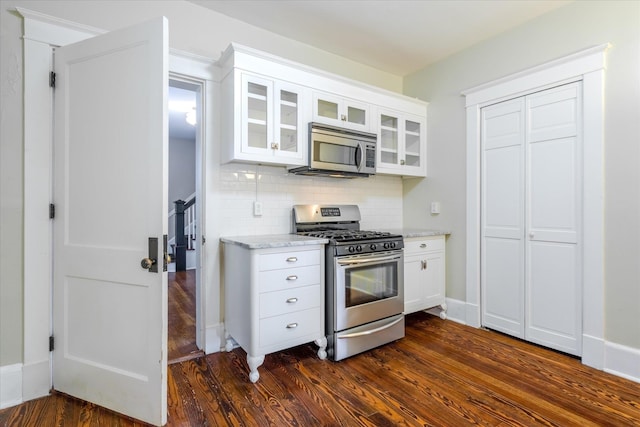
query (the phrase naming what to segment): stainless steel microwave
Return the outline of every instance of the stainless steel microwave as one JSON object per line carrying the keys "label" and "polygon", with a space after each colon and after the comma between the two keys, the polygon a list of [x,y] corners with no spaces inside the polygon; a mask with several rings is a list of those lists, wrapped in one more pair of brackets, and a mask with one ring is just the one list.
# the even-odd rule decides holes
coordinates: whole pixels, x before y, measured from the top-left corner
{"label": "stainless steel microwave", "polygon": [[288,170],[292,173],[307,175],[321,175],[337,177],[366,177],[376,173],[376,150],[377,136],[371,133],[355,131],[346,129],[312,122],[309,126],[309,165]]}

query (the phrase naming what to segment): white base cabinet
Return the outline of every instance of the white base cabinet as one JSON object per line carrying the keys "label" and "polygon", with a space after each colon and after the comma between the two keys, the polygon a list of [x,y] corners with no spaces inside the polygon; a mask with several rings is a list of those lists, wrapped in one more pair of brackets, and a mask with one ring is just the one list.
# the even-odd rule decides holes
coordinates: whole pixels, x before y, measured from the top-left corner
{"label": "white base cabinet", "polygon": [[324,253],[322,245],[280,248],[250,249],[236,244],[224,243],[224,277],[226,350],[230,351],[234,347],[231,338],[246,351],[251,383],[259,379],[258,367],[263,363],[265,355],[312,341],[319,346],[318,357],[325,360],[327,342],[324,333]]}
{"label": "white base cabinet", "polygon": [[405,298],[404,313],[407,314],[437,307],[441,308],[439,314],[442,319],[446,319],[445,286],[445,235],[440,236],[434,236],[410,238],[405,238],[404,245],[404,294]]}

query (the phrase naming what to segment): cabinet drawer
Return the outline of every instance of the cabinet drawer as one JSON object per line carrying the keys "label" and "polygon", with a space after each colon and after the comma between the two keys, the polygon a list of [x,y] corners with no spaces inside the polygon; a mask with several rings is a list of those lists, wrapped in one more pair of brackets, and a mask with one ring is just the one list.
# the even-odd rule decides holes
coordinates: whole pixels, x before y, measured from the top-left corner
{"label": "cabinet drawer", "polygon": [[259,273],[260,293],[301,287],[311,285],[320,284],[321,273],[319,265],[311,265],[313,266],[266,271]]}
{"label": "cabinet drawer", "polygon": [[320,285],[300,287],[273,292],[264,293],[260,294],[260,319],[304,310],[320,306],[320,300],[322,296],[320,290]]}
{"label": "cabinet drawer", "polygon": [[445,240],[444,236],[435,236],[433,237],[417,238],[405,239],[404,244],[404,248],[405,254],[416,253],[428,251],[445,250]]}
{"label": "cabinet drawer", "polygon": [[322,319],[319,307],[311,309],[282,315],[260,320],[260,347],[267,347],[282,343],[284,348],[294,345],[292,341],[311,334],[315,334],[319,337],[323,335],[321,328]]}
{"label": "cabinet drawer", "polygon": [[308,251],[291,251],[260,255],[259,260],[259,270],[264,271],[287,268],[292,268],[320,264],[320,250],[310,250]]}

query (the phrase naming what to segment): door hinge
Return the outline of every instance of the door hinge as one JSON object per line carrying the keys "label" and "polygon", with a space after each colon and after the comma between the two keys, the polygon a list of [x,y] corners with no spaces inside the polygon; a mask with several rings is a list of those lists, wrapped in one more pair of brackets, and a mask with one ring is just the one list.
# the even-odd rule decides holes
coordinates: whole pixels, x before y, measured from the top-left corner
{"label": "door hinge", "polygon": [[55,88],[56,78],[56,73],[52,71],[51,71],[49,75],[49,85],[51,88]]}
{"label": "door hinge", "polygon": [[50,203],[49,208],[49,219],[51,219],[55,218],[55,205],[52,203]]}
{"label": "door hinge", "polygon": [[54,351],[54,336],[50,336],[49,339],[49,350],[50,352]]}
{"label": "door hinge", "polygon": [[205,245],[206,241],[206,239],[204,235],[202,235],[202,245]]}

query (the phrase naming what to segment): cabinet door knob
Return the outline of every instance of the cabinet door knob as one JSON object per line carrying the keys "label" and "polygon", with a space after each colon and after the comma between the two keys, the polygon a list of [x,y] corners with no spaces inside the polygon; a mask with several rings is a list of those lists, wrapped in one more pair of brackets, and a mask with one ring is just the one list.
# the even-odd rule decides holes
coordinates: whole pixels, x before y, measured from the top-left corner
{"label": "cabinet door knob", "polygon": [[287,329],[292,329],[297,328],[298,324],[296,323],[291,323],[286,326]]}
{"label": "cabinet door knob", "polygon": [[288,298],[286,301],[287,303],[292,304],[297,302],[298,300],[299,299],[294,297],[292,298]]}
{"label": "cabinet door knob", "polygon": [[298,258],[297,260],[297,257],[290,257],[285,260],[288,262],[292,262],[290,263],[297,262]]}
{"label": "cabinet door knob", "polygon": [[278,143],[272,142],[271,144],[271,148],[276,150],[280,148],[279,147]]}
{"label": "cabinet door knob", "polygon": [[530,238],[533,239],[535,235],[535,234],[534,232],[530,232],[529,235]]}
{"label": "cabinet door knob", "polygon": [[341,119],[342,121],[346,121],[347,120],[347,116],[343,114],[342,116],[341,114]]}
{"label": "cabinet door knob", "polygon": [[287,281],[293,281],[298,279],[298,276],[296,275],[291,275],[286,278]]}

